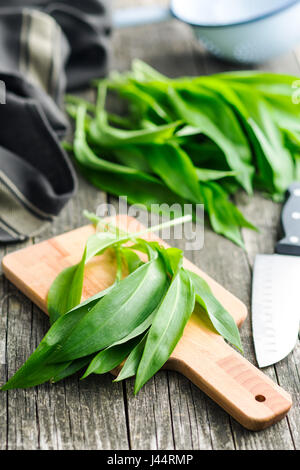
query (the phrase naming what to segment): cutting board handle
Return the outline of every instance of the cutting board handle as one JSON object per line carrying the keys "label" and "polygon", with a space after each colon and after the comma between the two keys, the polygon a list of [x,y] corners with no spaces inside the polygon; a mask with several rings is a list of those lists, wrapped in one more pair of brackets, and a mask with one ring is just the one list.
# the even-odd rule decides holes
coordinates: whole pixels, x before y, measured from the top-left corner
{"label": "cutting board handle", "polygon": [[276,384],[263,373],[232,348],[220,337],[215,337],[216,355],[212,349],[203,353],[203,345],[205,348],[205,342],[189,343],[181,342],[169,361],[168,368],[175,370],[183,374],[237,420],[241,425],[251,430],[259,430],[264,429],[283,418],[290,408],[292,404],[291,398],[288,393]]}

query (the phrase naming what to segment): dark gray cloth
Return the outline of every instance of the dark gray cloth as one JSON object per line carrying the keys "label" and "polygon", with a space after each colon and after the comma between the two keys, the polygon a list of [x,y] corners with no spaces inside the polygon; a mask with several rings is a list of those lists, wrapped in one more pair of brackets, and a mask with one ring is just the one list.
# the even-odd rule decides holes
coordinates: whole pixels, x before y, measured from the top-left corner
{"label": "dark gray cloth", "polygon": [[45,222],[58,214],[64,205],[74,193],[76,185],[75,173],[58,141],[67,133],[68,123],[61,108],[63,96],[66,90],[73,90],[88,85],[91,79],[104,76],[107,72],[109,53],[109,39],[111,28],[111,20],[108,5],[110,0],[2,0],[0,4],[0,78],[6,85],[6,104],[0,104],[0,242],[16,241],[39,232]]}

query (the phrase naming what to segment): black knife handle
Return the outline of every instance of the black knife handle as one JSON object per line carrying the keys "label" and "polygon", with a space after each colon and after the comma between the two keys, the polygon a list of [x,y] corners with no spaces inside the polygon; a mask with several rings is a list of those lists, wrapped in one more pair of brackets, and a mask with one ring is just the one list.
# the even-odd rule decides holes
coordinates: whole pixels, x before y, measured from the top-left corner
{"label": "black knife handle", "polygon": [[279,241],[276,245],[275,251],[280,254],[291,255],[296,255],[300,256],[300,183],[294,183],[290,185],[287,191],[287,196],[286,201],[283,207],[281,217],[281,222],[284,235],[284,238]]}

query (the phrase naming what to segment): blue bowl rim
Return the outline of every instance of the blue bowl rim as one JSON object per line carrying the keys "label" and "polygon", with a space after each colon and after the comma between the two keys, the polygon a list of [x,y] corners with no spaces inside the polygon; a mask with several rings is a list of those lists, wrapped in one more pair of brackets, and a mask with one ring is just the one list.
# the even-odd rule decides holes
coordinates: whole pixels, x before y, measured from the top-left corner
{"label": "blue bowl rim", "polygon": [[232,23],[216,24],[207,24],[195,23],[187,21],[182,18],[175,13],[173,9],[171,3],[170,9],[173,16],[177,19],[193,27],[210,28],[224,28],[244,25],[257,22],[268,18],[276,15],[296,5],[300,0],[291,0],[290,2],[283,6],[275,9],[271,11],[255,17]]}

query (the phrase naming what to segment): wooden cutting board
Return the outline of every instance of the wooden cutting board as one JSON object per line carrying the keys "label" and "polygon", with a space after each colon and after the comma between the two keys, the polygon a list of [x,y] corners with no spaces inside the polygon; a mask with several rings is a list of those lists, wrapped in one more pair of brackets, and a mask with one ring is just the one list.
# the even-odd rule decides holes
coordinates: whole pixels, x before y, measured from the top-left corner
{"label": "wooden cutting board", "polygon": [[[290,395],[282,389],[225,342],[221,336],[213,332],[194,312],[185,329],[182,337],[165,366],[166,368],[178,371],[187,377],[245,427],[252,430],[264,429],[284,417],[292,405]],[[52,282],[62,269],[78,262],[81,258],[86,240],[96,230],[91,224],[15,252],[4,257],[2,262],[5,275],[13,283],[27,296],[47,314],[47,293]],[[116,267],[113,252],[109,250],[102,255],[91,260],[86,267],[82,301],[112,284]],[[239,327],[247,316],[246,306],[238,299],[185,258],[184,266],[202,276],[208,283],[217,298],[232,315]],[[132,232],[144,229],[136,220],[125,216],[118,216],[118,226]],[[147,234],[145,238],[159,240],[154,234]]]}

